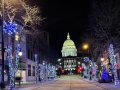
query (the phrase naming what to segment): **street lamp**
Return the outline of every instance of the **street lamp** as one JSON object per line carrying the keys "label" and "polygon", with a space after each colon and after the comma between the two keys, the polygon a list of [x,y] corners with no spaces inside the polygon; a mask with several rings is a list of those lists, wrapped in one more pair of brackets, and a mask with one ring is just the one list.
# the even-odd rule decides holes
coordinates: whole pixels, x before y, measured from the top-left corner
{"label": "street lamp", "polygon": [[20,56],[22,56],[23,53],[21,51],[17,54]]}
{"label": "street lamp", "polygon": [[101,62],[102,62],[106,59],[103,58],[101,58]]}
{"label": "street lamp", "polygon": [[17,41],[19,41],[20,37],[18,33],[19,32],[16,32],[15,39]]}
{"label": "street lamp", "polygon": [[101,61],[101,67],[103,70],[104,64],[104,60],[106,59],[102,58],[100,59]]}
{"label": "street lamp", "polygon": [[82,44],[82,48],[84,51],[83,52],[88,55],[90,56],[90,47],[88,43],[84,43]]}
{"label": "street lamp", "polygon": [[59,62],[62,60],[60,59],[56,60]]}
{"label": "street lamp", "polygon": [[89,47],[88,43],[84,43],[82,47],[84,49],[82,50],[87,50]]}

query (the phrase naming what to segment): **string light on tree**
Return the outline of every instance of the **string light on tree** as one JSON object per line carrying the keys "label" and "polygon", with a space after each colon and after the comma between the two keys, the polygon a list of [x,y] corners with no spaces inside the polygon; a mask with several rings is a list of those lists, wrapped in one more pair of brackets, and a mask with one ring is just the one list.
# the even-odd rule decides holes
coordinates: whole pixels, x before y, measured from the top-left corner
{"label": "string light on tree", "polygon": [[[16,65],[14,67],[14,62],[13,64],[14,60],[13,62],[12,48],[11,39],[11,35],[16,32],[17,28],[17,24],[14,22],[9,21],[5,22],[4,20],[3,28],[4,32],[8,34],[8,45],[7,50],[8,56],[7,57],[9,68],[9,75],[10,79],[9,82],[10,80],[9,85],[9,90],[13,90],[12,89],[15,85],[14,86],[15,82],[14,84],[15,80],[14,82],[15,73],[16,69],[15,71]],[[15,62],[16,62],[16,61],[15,60]]]}
{"label": "string light on tree", "polygon": [[9,86],[9,90],[11,90],[14,86],[14,71],[12,57],[12,49],[11,45],[9,45],[7,50],[8,56],[7,56],[9,68],[9,75],[10,79]]}
{"label": "string light on tree", "polygon": [[109,50],[110,63],[111,63],[114,76],[114,81],[115,85],[119,84],[119,82],[117,72],[117,68],[114,66],[117,64],[114,51],[113,44],[110,44],[109,47],[108,52]]}
{"label": "string light on tree", "polygon": [[39,76],[39,69],[38,58],[37,59],[38,55],[36,53],[35,55],[35,59],[36,65],[35,70],[36,68],[36,84],[38,82]]}
{"label": "string light on tree", "polygon": [[14,67],[15,70],[15,74],[17,72],[19,64],[19,60],[22,55],[22,52],[20,50],[20,44],[18,44],[16,45],[16,49],[15,54],[16,52],[15,59],[15,69]]}

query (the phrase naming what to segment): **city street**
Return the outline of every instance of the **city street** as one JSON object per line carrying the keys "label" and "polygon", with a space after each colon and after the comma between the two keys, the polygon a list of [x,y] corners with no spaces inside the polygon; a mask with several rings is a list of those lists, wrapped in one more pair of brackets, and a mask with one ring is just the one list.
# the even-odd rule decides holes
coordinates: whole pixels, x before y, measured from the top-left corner
{"label": "city street", "polygon": [[0,90],[120,90],[120,0],[80,0],[65,2],[65,0],[0,0]]}
{"label": "city street", "polygon": [[56,79],[58,80],[48,82],[46,83],[42,83],[38,85],[29,86],[25,88],[17,89],[18,90],[120,90],[120,86],[118,87],[117,87],[112,84],[101,84],[91,81],[87,80],[89,81],[82,79],[80,79],[79,76],[71,75],[73,76],[61,76],[63,77]]}

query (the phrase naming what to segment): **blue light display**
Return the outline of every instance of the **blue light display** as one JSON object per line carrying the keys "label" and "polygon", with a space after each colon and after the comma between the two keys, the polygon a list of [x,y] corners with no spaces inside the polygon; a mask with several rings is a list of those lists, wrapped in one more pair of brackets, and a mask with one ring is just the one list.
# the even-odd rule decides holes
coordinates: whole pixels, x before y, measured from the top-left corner
{"label": "blue light display", "polygon": [[103,69],[102,72],[102,77],[100,77],[104,80],[109,80],[110,79],[106,70],[107,69]]}
{"label": "blue light display", "polygon": [[8,33],[10,35],[14,33],[17,29],[17,24],[15,22],[11,22],[7,21],[8,22],[4,22],[3,29],[5,32],[6,33]]}
{"label": "blue light display", "polygon": [[[12,90],[15,86],[15,84],[14,81],[15,83],[14,79],[15,75],[15,71],[13,62],[12,49],[12,45],[9,43],[11,42],[9,42],[7,50],[8,56],[7,55],[9,69],[9,86],[8,90]],[[5,22],[4,20],[3,27],[4,32],[8,34],[9,36],[16,32],[17,28],[18,25],[14,22],[8,22],[10,21]],[[9,39],[10,41],[10,36]]]}
{"label": "blue light display", "polygon": [[82,59],[86,62],[88,62],[90,60],[89,57],[85,57]]}

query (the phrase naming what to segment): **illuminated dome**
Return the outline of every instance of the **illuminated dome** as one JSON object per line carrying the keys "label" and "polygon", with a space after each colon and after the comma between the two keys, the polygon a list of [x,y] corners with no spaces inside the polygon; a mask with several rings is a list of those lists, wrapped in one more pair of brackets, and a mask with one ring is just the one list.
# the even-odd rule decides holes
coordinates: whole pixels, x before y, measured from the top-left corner
{"label": "illuminated dome", "polygon": [[68,40],[65,40],[64,44],[63,42],[62,53],[62,57],[73,56],[77,56],[77,51],[76,47],[74,43],[70,38],[70,36],[68,32],[67,39]]}
{"label": "illuminated dome", "polygon": [[70,46],[75,46],[74,42],[70,39],[66,39],[68,40],[64,40],[66,41],[64,42],[63,47]]}

